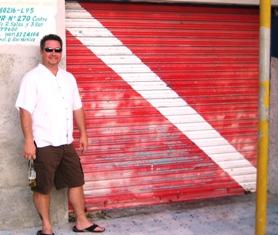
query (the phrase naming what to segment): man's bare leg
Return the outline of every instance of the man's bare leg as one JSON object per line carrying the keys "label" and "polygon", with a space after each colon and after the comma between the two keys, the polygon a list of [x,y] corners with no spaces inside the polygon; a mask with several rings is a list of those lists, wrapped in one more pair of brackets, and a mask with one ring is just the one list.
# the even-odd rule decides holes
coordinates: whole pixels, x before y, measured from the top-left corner
{"label": "man's bare leg", "polygon": [[[85,209],[84,195],[82,186],[78,187],[69,188],[68,192],[68,196],[69,200],[73,207],[76,217],[76,227],[81,230],[89,227],[92,225],[92,221],[91,223],[86,216]],[[96,230],[97,231],[102,231],[105,229],[101,227],[97,227]]]}
{"label": "man's bare leg", "polygon": [[40,217],[41,217],[42,223],[42,232],[46,234],[52,234],[52,227],[50,219],[50,194],[43,194],[36,192],[33,193],[33,198],[34,204]]}

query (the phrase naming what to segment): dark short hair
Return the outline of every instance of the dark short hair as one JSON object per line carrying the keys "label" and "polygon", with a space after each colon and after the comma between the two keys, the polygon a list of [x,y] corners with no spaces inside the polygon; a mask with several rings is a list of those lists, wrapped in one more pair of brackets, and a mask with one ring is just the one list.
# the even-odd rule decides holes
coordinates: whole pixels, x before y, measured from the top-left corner
{"label": "dark short hair", "polygon": [[45,45],[45,42],[49,40],[54,40],[59,42],[61,46],[61,48],[63,47],[63,43],[61,37],[57,36],[59,35],[53,34],[49,34],[47,35],[46,35],[41,39],[40,44],[40,49],[43,50]]}

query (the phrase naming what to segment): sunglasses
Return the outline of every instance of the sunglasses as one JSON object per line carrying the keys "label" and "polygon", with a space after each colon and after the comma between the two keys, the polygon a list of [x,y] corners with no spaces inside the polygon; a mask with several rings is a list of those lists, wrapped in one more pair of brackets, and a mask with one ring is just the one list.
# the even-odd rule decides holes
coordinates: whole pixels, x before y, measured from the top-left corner
{"label": "sunglasses", "polygon": [[48,53],[53,52],[57,53],[61,53],[62,52],[62,48],[44,48],[44,51]]}

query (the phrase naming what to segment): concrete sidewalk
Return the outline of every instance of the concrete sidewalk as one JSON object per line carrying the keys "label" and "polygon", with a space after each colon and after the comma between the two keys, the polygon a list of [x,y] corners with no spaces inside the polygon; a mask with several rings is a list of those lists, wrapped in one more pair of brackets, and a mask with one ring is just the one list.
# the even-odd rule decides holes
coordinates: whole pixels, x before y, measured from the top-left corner
{"label": "concrete sidewalk", "polygon": [[[94,221],[101,225],[106,227],[105,235],[183,235],[255,235],[255,194],[246,195],[226,198],[206,200],[195,202],[172,203],[163,205],[143,207],[128,209],[111,210],[104,213],[102,218],[94,218]],[[268,231],[267,235],[278,235],[278,195],[269,195],[268,216]],[[32,228],[28,229],[11,231],[0,231],[0,235],[35,235],[38,228]],[[77,234],[71,231],[73,224],[70,223],[61,227],[55,226],[55,235],[70,235]],[[85,235],[90,233],[79,233]]]}

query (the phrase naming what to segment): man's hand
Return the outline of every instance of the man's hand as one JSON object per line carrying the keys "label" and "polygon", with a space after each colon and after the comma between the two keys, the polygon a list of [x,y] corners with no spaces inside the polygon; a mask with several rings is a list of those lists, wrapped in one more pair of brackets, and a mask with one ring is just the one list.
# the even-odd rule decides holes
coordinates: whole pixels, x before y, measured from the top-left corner
{"label": "man's hand", "polygon": [[84,135],[81,135],[79,142],[81,153],[83,153],[87,150],[88,144],[88,138],[86,134],[82,134]]}
{"label": "man's hand", "polygon": [[33,160],[36,158],[36,148],[34,143],[33,140],[26,140],[24,144],[24,157],[28,160],[34,159]]}
{"label": "man's hand", "polygon": [[37,158],[36,157],[36,148],[34,142],[32,130],[32,117],[30,112],[22,108],[20,108],[20,113],[21,125],[24,136],[24,154],[23,154],[25,158],[29,160]]}
{"label": "man's hand", "polygon": [[73,115],[74,113],[74,118],[78,127],[78,128],[80,132],[80,137],[79,142],[81,153],[82,153],[87,150],[88,144],[88,139],[86,131],[85,122],[85,117],[84,113],[83,108],[81,108],[77,110],[74,110]]}

